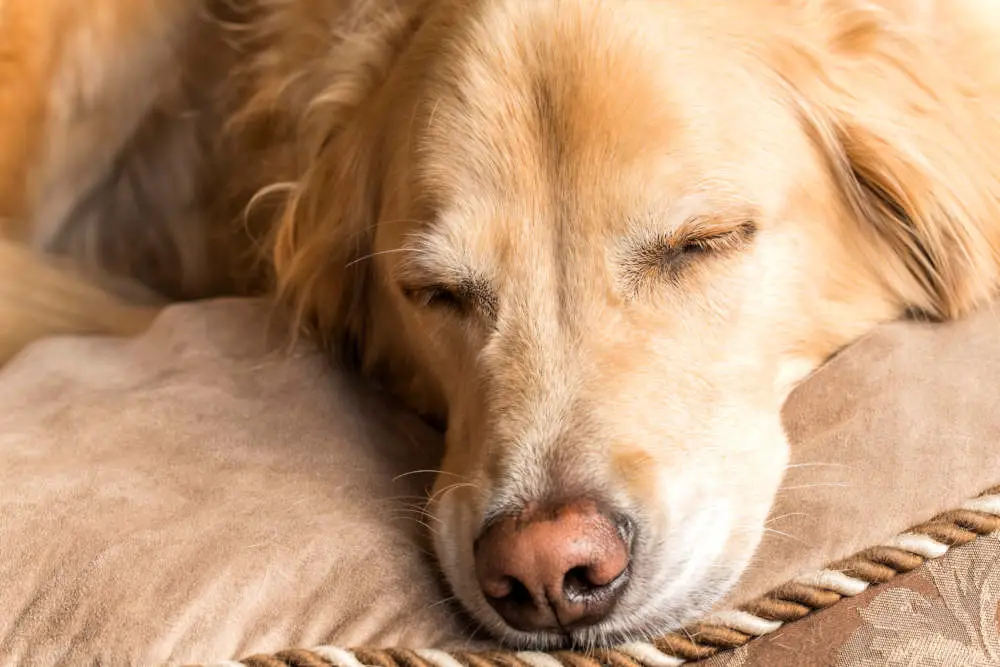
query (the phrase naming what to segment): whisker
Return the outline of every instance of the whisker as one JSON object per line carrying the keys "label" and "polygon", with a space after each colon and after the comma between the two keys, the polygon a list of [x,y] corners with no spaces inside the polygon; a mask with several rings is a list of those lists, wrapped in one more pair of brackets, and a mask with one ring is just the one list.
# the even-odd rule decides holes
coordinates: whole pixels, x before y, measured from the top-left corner
{"label": "whisker", "polygon": [[428,506],[437,499],[444,496],[446,494],[462,488],[472,488],[478,490],[478,486],[474,484],[466,482],[459,482],[447,486],[430,496],[428,500]]}
{"label": "whisker", "polygon": [[350,268],[358,264],[372,259],[378,256],[391,254],[412,252],[412,248],[394,248],[375,252],[359,257],[345,264],[344,269]]}
{"label": "whisker", "polygon": [[798,542],[805,545],[809,546],[808,542],[801,538],[784,532],[769,528],[765,527],[764,532],[767,533],[773,533],[787,538]]}
{"label": "whisker", "polygon": [[430,469],[419,469],[400,474],[393,478],[394,482],[409,476],[419,474],[449,475],[458,478],[465,478],[462,475],[442,470]]}
{"label": "whisker", "polygon": [[421,509],[413,508],[395,508],[392,512],[392,514],[401,518],[419,518],[421,521],[426,520],[433,521],[439,524],[444,524],[443,520]]}
{"label": "whisker", "polygon": [[800,512],[791,512],[776,517],[770,518],[765,522],[765,526],[769,523],[778,521],[785,518],[795,516],[810,516],[806,513]]}
{"label": "whisker", "polygon": [[799,490],[804,489],[826,487],[839,487],[844,488],[852,486],[851,484],[838,482],[823,482],[821,483],[794,485],[780,487],[778,491]]}
{"label": "whisker", "polygon": [[434,536],[441,536],[440,527],[435,527],[417,518],[410,516],[398,516],[394,518],[406,521],[412,521]]}
{"label": "whisker", "polygon": [[439,606],[450,603],[457,600],[457,596],[453,595],[452,596],[448,596],[431,604],[426,607],[427,610],[432,609]]}
{"label": "whisker", "polygon": [[409,224],[420,225],[425,223],[425,220],[406,218],[398,218],[400,219],[381,220],[368,225],[362,229],[358,230],[347,236],[348,241],[356,240],[359,237],[369,233],[376,228],[392,225],[401,224]]}

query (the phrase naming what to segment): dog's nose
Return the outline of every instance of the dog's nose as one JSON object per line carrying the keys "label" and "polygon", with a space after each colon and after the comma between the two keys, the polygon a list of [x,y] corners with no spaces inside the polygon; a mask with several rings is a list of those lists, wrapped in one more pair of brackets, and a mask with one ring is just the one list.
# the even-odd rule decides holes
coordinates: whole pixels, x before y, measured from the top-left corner
{"label": "dog's nose", "polygon": [[518,515],[504,517],[490,524],[475,544],[475,558],[478,581],[486,598],[493,607],[513,628],[524,631],[561,630],[595,624],[608,616],[626,586],[629,571],[630,547],[624,530],[589,500],[547,507],[530,507]]}

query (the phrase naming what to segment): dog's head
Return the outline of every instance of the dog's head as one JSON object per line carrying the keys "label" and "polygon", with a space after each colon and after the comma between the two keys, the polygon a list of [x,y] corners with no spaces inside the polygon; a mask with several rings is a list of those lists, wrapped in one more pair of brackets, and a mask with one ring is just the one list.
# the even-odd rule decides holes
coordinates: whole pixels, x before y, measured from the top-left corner
{"label": "dog's head", "polygon": [[417,407],[447,417],[447,452],[429,508],[440,563],[457,596],[482,624],[513,643],[536,645],[615,640],[676,627],[711,607],[739,576],[759,542],[789,454],[778,414],[790,388],[831,354],[878,323],[912,309],[938,318],[961,314],[990,292],[996,276],[997,174],[985,137],[998,137],[991,119],[962,97],[960,82],[865,3],[708,2],[501,0],[492,2],[430,3],[416,22],[386,21],[393,38],[361,100],[315,136],[315,155],[277,233],[276,266],[280,286],[308,327],[333,346],[355,349],[365,367]]}

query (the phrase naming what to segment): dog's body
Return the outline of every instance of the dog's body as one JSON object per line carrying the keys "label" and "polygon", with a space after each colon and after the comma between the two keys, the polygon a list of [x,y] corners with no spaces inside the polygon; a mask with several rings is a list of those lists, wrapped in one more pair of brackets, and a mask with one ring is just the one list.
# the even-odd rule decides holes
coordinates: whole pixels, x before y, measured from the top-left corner
{"label": "dog's body", "polygon": [[419,411],[447,419],[448,454],[430,507],[441,565],[458,597],[482,623],[510,641],[536,645],[613,640],[670,628],[711,607],[739,575],[756,546],[788,456],[778,412],[793,384],[870,327],[912,311],[939,319],[961,316],[995,293],[1000,273],[1000,77],[1000,2],[988,0],[718,0],[97,0],[87,3],[0,0],[0,296],[0,354],[51,331],[136,331],[156,310],[130,305],[47,264],[36,252],[68,255],[83,265],[136,278],[168,299],[275,291],[306,331],[331,350],[346,351]]}

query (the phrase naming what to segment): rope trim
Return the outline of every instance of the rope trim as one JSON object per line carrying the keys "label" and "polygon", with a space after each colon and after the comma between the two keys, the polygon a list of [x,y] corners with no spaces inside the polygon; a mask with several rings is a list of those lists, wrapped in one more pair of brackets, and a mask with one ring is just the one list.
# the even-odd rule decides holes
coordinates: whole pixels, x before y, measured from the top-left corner
{"label": "rope trim", "polygon": [[449,652],[433,649],[405,649],[345,648],[322,646],[311,650],[293,649],[270,655],[254,655],[238,661],[219,662],[205,667],[676,667],[690,661],[706,659],[720,652],[742,646],[754,639],[774,632],[784,625],[831,606],[846,597],[856,596],[872,586],[884,583],[979,537],[1000,531],[1000,485],[965,502],[957,509],[945,512],[883,543],[831,564],[827,568],[803,575],[734,610],[717,613],[690,627],[646,642],[635,642],[608,649],[595,650],[586,653],[569,651],[537,652],[521,651]]}

